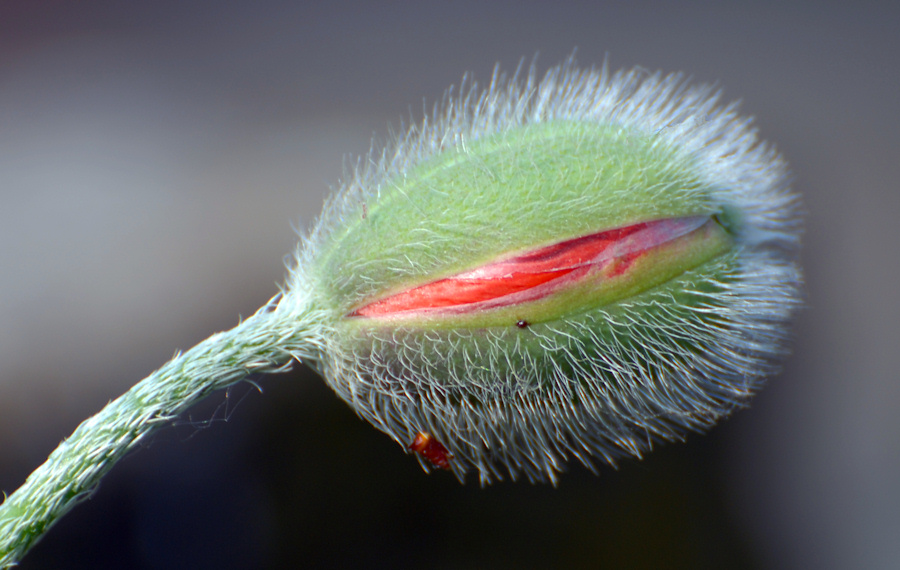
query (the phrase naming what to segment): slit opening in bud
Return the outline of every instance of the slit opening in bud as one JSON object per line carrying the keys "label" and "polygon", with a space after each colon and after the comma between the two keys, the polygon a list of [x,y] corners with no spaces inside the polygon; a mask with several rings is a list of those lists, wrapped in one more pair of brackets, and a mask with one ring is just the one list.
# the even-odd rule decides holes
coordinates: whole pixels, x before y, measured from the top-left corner
{"label": "slit opening in bud", "polygon": [[653,256],[669,270],[661,272],[644,266],[649,287],[671,278],[673,269],[680,273],[721,252],[725,241],[730,242],[725,229],[713,216],[690,216],[647,221],[566,240],[503,258],[457,274],[403,290],[364,304],[348,314],[350,318],[384,319],[449,316],[461,316],[539,301],[559,291],[587,281],[594,284],[593,290],[608,289],[615,280],[627,280],[642,258]]}

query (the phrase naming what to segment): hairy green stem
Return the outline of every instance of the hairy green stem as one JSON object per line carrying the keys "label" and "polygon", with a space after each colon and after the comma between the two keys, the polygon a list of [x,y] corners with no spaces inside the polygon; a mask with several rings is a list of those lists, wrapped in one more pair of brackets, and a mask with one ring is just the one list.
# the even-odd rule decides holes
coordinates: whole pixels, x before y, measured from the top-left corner
{"label": "hairy green stem", "polygon": [[136,447],[153,431],[168,424],[189,407],[212,392],[229,386],[254,373],[268,373],[286,370],[294,359],[316,359],[319,350],[313,313],[296,305],[296,300],[281,299],[280,303],[275,300],[231,330],[213,335],[190,350],[174,358],[81,425],[50,454],[47,461],[31,474],[23,485],[0,505],[0,569],[14,566],[57,520],[92,492],[100,480],[119,460]]}

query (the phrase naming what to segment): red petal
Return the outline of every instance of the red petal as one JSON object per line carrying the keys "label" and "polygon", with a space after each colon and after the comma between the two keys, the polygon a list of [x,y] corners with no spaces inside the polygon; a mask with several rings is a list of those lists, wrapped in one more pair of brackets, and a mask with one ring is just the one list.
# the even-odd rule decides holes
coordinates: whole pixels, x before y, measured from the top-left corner
{"label": "red petal", "polygon": [[561,242],[501,261],[494,262],[454,276],[409,289],[366,305],[352,312],[349,316],[380,317],[403,312],[452,308],[491,301],[538,287],[582,269],[581,274],[586,274],[588,268],[601,266],[614,261],[612,276],[618,276],[625,272],[640,255],[648,250],[695,230],[706,222],[707,217],[688,217],[639,223]]}

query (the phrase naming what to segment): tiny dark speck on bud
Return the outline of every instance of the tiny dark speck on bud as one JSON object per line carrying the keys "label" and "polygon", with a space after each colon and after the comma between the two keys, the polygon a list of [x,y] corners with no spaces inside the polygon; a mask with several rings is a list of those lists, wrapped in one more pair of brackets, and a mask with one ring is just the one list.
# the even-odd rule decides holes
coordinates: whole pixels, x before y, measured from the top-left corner
{"label": "tiny dark speck on bud", "polygon": [[516,322],[516,326],[523,329],[528,327],[529,323],[525,320],[521,319]]}

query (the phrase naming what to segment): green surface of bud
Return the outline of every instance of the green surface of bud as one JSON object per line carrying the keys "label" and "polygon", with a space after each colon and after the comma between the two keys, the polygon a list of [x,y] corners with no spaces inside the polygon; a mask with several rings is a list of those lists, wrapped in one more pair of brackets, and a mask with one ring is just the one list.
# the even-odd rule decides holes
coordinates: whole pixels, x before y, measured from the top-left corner
{"label": "green surface of bud", "polygon": [[460,96],[448,95],[432,116],[378,153],[374,150],[336,194],[300,250],[288,291],[301,288],[323,315],[318,368],[334,390],[362,416],[403,445],[418,451],[424,466],[449,467],[461,478],[474,469],[482,483],[507,476],[554,481],[566,458],[575,457],[591,467],[593,456],[610,463],[625,455],[639,456],[657,441],[681,439],[687,430],[706,428],[745,402],[776,368],[792,312],[797,307],[800,276],[795,260],[799,239],[797,200],[786,187],[784,163],[730,106],[720,107],[708,87],[687,88],[678,76],[580,71],[570,61],[538,80],[534,71],[508,79],[497,72],[487,90],[464,84]]}

